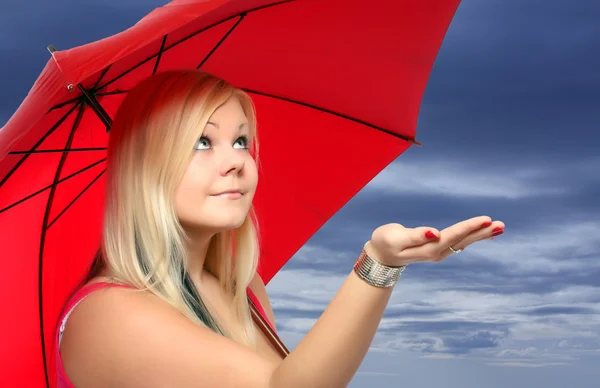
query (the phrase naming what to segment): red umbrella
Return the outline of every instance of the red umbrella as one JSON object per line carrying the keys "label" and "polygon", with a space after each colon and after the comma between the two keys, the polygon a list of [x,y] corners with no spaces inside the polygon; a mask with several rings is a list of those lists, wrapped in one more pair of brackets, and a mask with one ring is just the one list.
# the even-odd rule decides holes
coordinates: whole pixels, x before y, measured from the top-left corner
{"label": "red umbrella", "polygon": [[260,272],[265,284],[324,223],[379,172],[415,142],[416,125],[420,103],[433,63],[460,0],[325,0],[317,1],[221,0],[176,0],[150,13],[132,28],[112,37],[61,52],[51,47],[52,57],[17,112],[0,131],[0,234],[3,266],[0,275],[2,321],[0,331],[4,383],[14,386],[26,376],[29,387],[41,387],[53,379],[47,360],[51,359],[55,324],[65,298],[87,271],[100,240],[103,188],[104,155],[111,119],[128,90],[145,77],[169,69],[198,68],[216,74],[249,92],[257,107],[261,148],[261,177],[255,201],[263,241]]}

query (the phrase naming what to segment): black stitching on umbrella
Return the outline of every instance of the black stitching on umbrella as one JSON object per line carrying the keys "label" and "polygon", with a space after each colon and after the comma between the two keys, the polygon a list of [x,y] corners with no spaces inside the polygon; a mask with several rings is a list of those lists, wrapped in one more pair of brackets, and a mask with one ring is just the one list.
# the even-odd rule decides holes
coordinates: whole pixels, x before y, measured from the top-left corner
{"label": "black stitching on umbrella", "polygon": [[165,34],[161,43],[157,58],[152,74],[155,75],[157,71],[164,49],[168,35],[166,34]]}
{"label": "black stitching on umbrella", "polygon": [[423,145],[414,139],[391,131],[367,122],[362,120],[320,107],[299,101],[279,96],[269,94],[248,89],[244,89],[245,92],[262,96],[276,99],[296,104],[320,111],[342,118],[361,124],[380,131],[395,137],[406,141],[412,144],[419,145]]}
{"label": "black stitching on umbrella", "polygon": [[71,201],[47,226],[47,230],[48,229],[67,211],[85,192],[105,173],[106,169],[101,172]]}
{"label": "black stitching on umbrella", "polygon": [[[81,103],[75,105],[59,119],[45,135],[31,148],[30,152],[33,151],[43,143],[47,137],[55,131],[70,115]],[[9,172],[0,182],[0,188],[12,175],[25,161],[29,156],[27,153]]]}
{"label": "black stitching on umbrella", "polygon": [[237,27],[245,17],[247,15],[246,13],[242,13],[237,21],[212,49],[202,61],[196,68],[196,69],[200,69],[212,55],[229,36]]}
{"label": "black stitching on umbrella", "polygon": [[[247,14],[275,6],[295,1],[296,0],[285,0],[283,1],[259,7],[233,15],[227,18],[217,22],[187,36],[172,44],[163,50],[166,51],[191,38],[201,33],[214,27],[238,17],[239,17],[243,14]],[[118,75],[114,78],[108,81],[104,84],[96,88],[96,91],[103,89],[132,71],[138,68],[147,62],[158,56],[158,53],[157,53],[150,56],[137,64],[131,68]]]}
{"label": "black stitching on umbrella", "polygon": [[47,186],[8,206],[4,208],[0,209],[0,214],[6,211],[39,194],[46,190],[47,190],[83,172],[88,170],[105,161],[106,161],[106,157],[100,160],[73,173],[61,179],[55,183]]}
{"label": "black stitching on umbrella", "polygon": [[[45,345],[43,303],[43,255],[45,244],[48,220],[50,216],[53,201],[56,190],[56,183],[59,179],[68,155],[67,153],[63,153],[60,160],[53,180],[54,184],[52,187],[47,201],[40,241],[38,271],[38,290],[39,312],[40,333],[42,353],[46,384],[48,385],[49,381],[47,367]],[[80,105],[78,113],[71,130],[65,148],[70,148],[74,138],[75,132],[81,120],[85,109],[85,105]]]}
{"label": "black stitching on umbrella", "polygon": [[56,153],[59,152],[67,152],[65,153],[71,152],[98,151],[107,150],[107,147],[97,147],[95,148],[81,148],[59,149],[40,150],[28,151],[15,151],[9,152],[9,155],[30,154]]}

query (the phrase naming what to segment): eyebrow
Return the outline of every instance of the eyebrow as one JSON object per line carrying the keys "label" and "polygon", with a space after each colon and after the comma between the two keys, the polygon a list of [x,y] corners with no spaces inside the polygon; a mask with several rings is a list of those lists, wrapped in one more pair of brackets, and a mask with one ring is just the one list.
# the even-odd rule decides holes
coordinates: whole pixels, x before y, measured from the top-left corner
{"label": "eyebrow", "polygon": [[[238,132],[242,130],[244,127],[248,127],[248,123],[243,123],[238,126]],[[212,125],[218,129],[219,129],[219,125],[216,123],[209,121],[208,120],[207,125],[209,124]]]}

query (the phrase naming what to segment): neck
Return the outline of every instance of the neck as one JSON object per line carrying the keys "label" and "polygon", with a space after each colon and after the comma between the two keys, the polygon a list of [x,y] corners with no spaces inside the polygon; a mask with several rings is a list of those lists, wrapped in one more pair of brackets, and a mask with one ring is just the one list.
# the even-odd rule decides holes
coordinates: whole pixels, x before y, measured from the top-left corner
{"label": "neck", "polygon": [[190,276],[198,285],[202,284],[206,274],[204,270],[204,265],[210,242],[214,234],[202,232],[187,231],[188,235],[190,238],[187,244],[187,250],[189,262],[188,267]]}

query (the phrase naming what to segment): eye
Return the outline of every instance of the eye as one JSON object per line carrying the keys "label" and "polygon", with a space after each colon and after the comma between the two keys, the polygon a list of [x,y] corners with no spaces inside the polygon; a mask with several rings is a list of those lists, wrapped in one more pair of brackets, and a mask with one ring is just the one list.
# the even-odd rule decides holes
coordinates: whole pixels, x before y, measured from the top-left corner
{"label": "eye", "polygon": [[[234,144],[234,148],[248,149],[249,141],[247,136],[240,136],[236,141]],[[239,147],[236,147],[236,145],[239,145]]]}
{"label": "eye", "polygon": [[206,136],[201,136],[198,140],[195,148],[198,150],[202,150],[209,149],[211,146],[211,140]]}

